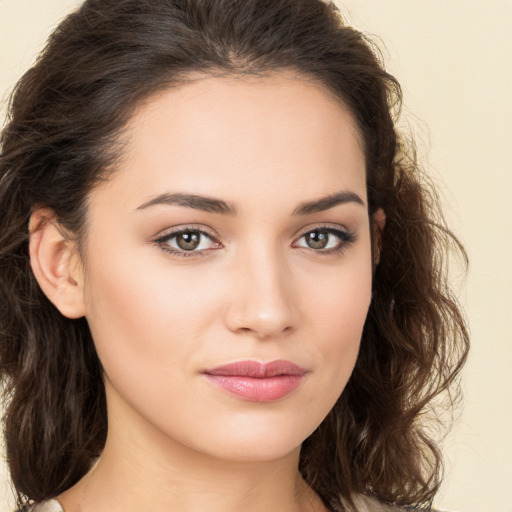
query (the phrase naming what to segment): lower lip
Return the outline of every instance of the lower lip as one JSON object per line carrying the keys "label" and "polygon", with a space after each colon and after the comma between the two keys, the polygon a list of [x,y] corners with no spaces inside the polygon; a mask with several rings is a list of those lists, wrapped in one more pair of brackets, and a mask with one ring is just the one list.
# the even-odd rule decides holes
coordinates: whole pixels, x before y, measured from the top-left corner
{"label": "lower lip", "polygon": [[302,382],[304,375],[284,375],[265,378],[255,378],[244,376],[214,375],[206,374],[208,380],[228,393],[249,401],[262,402],[271,402],[283,398],[293,392]]}

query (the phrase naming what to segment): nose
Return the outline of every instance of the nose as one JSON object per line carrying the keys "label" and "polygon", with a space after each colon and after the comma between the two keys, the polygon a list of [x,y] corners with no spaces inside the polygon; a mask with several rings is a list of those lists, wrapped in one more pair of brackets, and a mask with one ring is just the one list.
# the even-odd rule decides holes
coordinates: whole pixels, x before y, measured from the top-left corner
{"label": "nose", "polygon": [[298,297],[294,289],[294,281],[291,270],[284,259],[269,251],[262,250],[250,255],[240,256],[233,270],[230,274],[232,280],[230,286],[229,302],[225,311],[225,323],[228,329],[235,333],[250,335],[259,339],[276,339],[292,332],[297,328],[300,316],[298,309]]}

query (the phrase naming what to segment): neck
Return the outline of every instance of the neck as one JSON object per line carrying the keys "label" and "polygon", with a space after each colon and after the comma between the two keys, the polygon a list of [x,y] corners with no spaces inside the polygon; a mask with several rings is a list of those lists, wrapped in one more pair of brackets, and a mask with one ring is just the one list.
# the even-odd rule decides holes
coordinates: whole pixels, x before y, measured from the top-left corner
{"label": "neck", "polygon": [[[152,426],[148,426],[132,412],[133,416],[128,421],[126,415],[109,414],[109,432],[104,450],[98,462],[90,472],[70,490],[58,497],[67,512],[138,512],[142,510],[154,510],[160,512],[222,512],[253,512],[265,510],[275,510],[291,512],[309,512],[326,511],[321,500],[307,485],[301,477],[298,468],[300,446],[290,453],[272,460],[252,461],[219,459],[200,452],[183,445]],[[115,418],[123,418],[122,423]]]}

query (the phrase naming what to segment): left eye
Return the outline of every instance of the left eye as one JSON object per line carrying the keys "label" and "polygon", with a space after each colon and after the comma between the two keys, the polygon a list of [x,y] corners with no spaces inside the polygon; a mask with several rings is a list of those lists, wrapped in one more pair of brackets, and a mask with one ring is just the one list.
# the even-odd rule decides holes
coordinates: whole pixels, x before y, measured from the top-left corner
{"label": "left eye", "polygon": [[332,228],[316,228],[302,235],[296,243],[296,246],[322,251],[335,250],[342,247],[346,244],[354,241],[354,237],[350,234],[346,232]]}

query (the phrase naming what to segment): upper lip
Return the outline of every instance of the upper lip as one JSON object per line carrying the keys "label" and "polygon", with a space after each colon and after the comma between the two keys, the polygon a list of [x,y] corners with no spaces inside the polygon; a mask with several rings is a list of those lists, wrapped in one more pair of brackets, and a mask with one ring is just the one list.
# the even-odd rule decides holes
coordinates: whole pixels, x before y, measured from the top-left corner
{"label": "upper lip", "polygon": [[243,376],[255,378],[266,378],[284,375],[301,376],[305,374],[306,370],[295,364],[289,361],[283,360],[277,360],[265,363],[261,363],[253,360],[247,360],[230,363],[206,370],[205,373],[210,375],[229,376]]}

